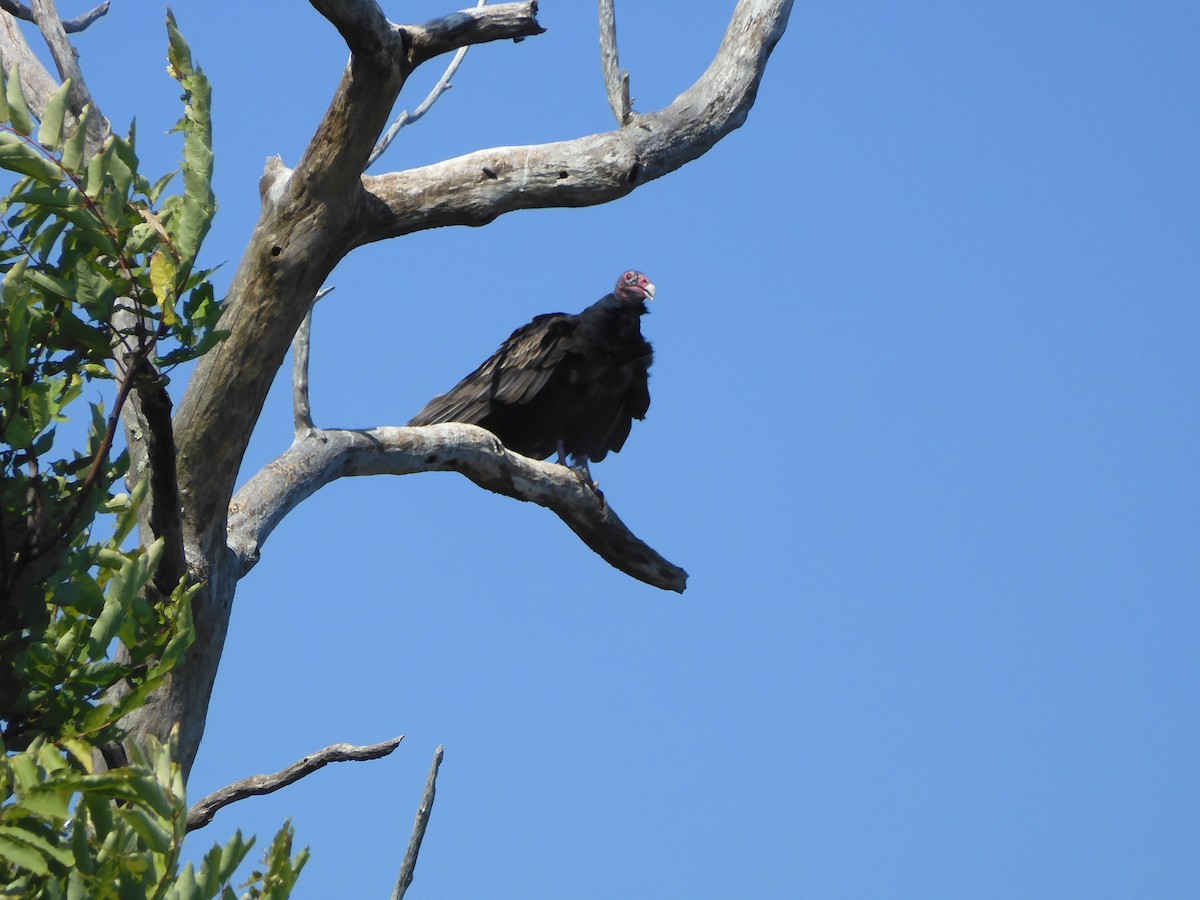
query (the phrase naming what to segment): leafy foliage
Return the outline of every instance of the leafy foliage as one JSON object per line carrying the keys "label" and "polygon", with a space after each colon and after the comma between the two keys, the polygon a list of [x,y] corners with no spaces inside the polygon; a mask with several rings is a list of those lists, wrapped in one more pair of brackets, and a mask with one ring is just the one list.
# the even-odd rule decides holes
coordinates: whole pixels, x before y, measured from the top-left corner
{"label": "leafy foliage", "polygon": [[[93,772],[90,744],[77,740],[63,740],[61,747],[38,740],[23,752],[0,759],[0,789],[14,801],[0,808],[0,892],[0,896],[63,898],[124,898],[160,897],[169,900],[200,900],[235,897],[230,882],[255,843],[238,833],[224,847],[214,846],[198,867],[177,868],[188,816],[183,781],[173,744],[162,745],[152,740],[143,754],[134,748],[133,764],[105,772]],[[264,856],[264,869],[252,872],[246,898],[286,898],[308,856],[306,851],[291,859],[292,826],[285,824]]]}
{"label": "leafy foliage", "polygon": [[[110,490],[127,465],[111,455],[120,406],[131,390],[162,386],[160,368],[200,355],[219,339],[212,285],[194,263],[214,212],[207,80],[176,47],[187,48],[171,23],[173,70],[185,86],[184,194],[162,198],[169,179],[152,184],[139,174],[134,138],[109,137],[98,154],[84,160],[87,110],[71,129],[66,110],[67,84],[52,97],[33,138],[34,124],[14,71],[3,83],[8,125],[0,125],[0,167],[19,177],[0,203],[2,295],[0,324],[0,594],[6,601],[0,620],[0,658],[18,677],[0,688],[3,737],[10,746],[21,746],[39,734],[86,736],[99,741],[110,739],[115,722],[168,672],[190,639],[185,587],[166,585],[169,601],[152,606],[144,598],[163,548],[158,543],[126,554],[120,548],[135,525],[138,493],[114,498]],[[91,402],[86,452],[56,450],[58,431],[91,383],[117,379],[115,407],[106,417],[100,403]],[[107,541],[92,540],[92,522],[102,510],[117,514],[115,534]],[[112,684],[130,678],[138,688],[119,705],[95,702]],[[121,665],[109,659],[110,642],[119,637],[132,658]]]}
{"label": "leafy foliage", "polygon": [[[16,70],[0,74],[0,171],[8,173],[0,209],[0,672],[0,896],[71,898],[143,897],[188,898],[235,897],[230,882],[254,843],[239,835],[208,853],[199,868],[178,866],[187,818],[185,789],[174,742],[128,747],[128,763],[100,770],[96,761],[121,738],[119,722],[171,673],[194,638],[190,600],[200,585],[161,583],[162,539],[129,548],[149,486],[144,479],[125,494],[113,491],[128,467],[126,455],[112,452],[121,409],[132,392],[162,392],[169,367],[201,355],[221,338],[210,273],[195,264],[213,217],[210,87],[172,18],[168,17],[169,71],[183,87],[184,114],[176,128],[183,136],[182,193],[167,195],[171,175],[152,183],[139,173],[135,135],[110,137],[89,158],[86,108],[77,118],[68,111],[68,83],[51,96],[39,121],[29,109]],[[291,856],[292,828],[285,823],[248,883],[246,897],[287,897],[308,854]],[[113,409],[85,399],[107,387]]]}

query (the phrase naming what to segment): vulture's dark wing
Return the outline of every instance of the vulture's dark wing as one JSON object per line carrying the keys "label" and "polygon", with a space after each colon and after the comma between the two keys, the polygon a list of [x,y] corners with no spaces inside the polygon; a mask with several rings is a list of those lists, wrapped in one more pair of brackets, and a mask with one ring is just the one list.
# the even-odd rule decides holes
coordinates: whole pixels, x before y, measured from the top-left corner
{"label": "vulture's dark wing", "polygon": [[497,352],[445,394],[435,397],[410,421],[409,425],[424,425],[448,422],[479,424],[502,407],[529,404],[545,386],[562,360],[577,325],[577,316],[561,313],[539,315],[514,332],[501,346]]}
{"label": "vulture's dark wing", "polygon": [[648,381],[648,370],[652,360],[652,352],[649,344],[639,340],[641,355],[623,365],[622,379],[627,385],[615,402],[596,404],[600,408],[611,408],[611,415],[600,419],[597,423],[604,429],[596,434],[600,436],[594,440],[590,455],[593,461],[602,461],[609,451],[619,452],[629,435],[633,419],[643,420],[650,406],[650,397]]}

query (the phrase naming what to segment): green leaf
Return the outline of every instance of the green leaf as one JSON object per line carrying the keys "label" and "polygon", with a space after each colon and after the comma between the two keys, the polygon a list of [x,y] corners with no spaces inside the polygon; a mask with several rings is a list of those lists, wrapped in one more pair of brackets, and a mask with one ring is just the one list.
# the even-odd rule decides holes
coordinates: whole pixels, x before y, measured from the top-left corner
{"label": "green leaf", "polygon": [[297,880],[310,855],[307,848],[301,851],[293,858],[291,854],[294,829],[289,819],[281,828],[264,855],[263,861],[265,872],[255,872],[249,886],[261,880],[263,886],[261,890],[252,886],[251,896],[259,896],[273,900],[284,900],[291,895]]}
{"label": "green leaf", "polygon": [[[138,778],[131,780],[138,800],[151,809],[163,820],[169,820],[176,811],[175,806],[175,798],[171,797],[162,786],[148,774],[140,773]],[[178,799],[181,806],[182,800]]]}
{"label": "green leaf", "polygon": [[175,288],[178,271],[174,261],[166,254],[157,249],[150,260],[150,277],[152,290],[162,309],[163,322],[169,326],[175,326],[179,320],[174,308]]}
{"label": "green leaf", "polygon": [[117,513],[117,518],[111,543],[118,547],[123,544],[137,524],[138,518],[138,510],[149,491],[149,476],[144,476],[134,485],[133,489],[129,495],[122,495],[126,498],[120,510],[115,507],[115,498],[110,510]]}
{"label": "green leaf", "polygon": [[77,762],[87,770],[90,771],[92,766],[92,750],[91,746],[77,738],[70,738],[62,741],[61,745],[74,757]]}
{"label": "green leaf", "polygon": [[215,846],[205,858],[202,873],[207,874],[206,887],[213,886],[213,881],[219,884],[230,880],[236,870],[245,860],[256,841],[255,836],[245,839],[239,829],[226,845],[222,848]]}
{"label": "green leaf", "polygon": [[168,7],[166,23],[169,43],[168,48],[169,74],[178,81],[193,75],[193,66],[190,48],[178,28],[173,12]]}
{"label": "green leaf", "polygon": [[104,223],[115,229],[122,220],[127,205],[128,199],[125,193],[119,190],[105,190],[99,199],[100,207],[100,217]]}
{"label": "green leaf", "polygon": [[137,169],[138,161],[132,146],[129,141],[116,135],[112,135],[109,140],[110,153],[107,160],[107,172],[112,177],[114,186],[123,199],[128,195],[131,186],[135,178],[134,173]]}
{"label": "green leaf", "polygon": [[188,863],[184,869],[178,873],[167,896],[173,900],[203,900],[213,895],[203,893],[197,880],[192,864]]}
{"label": "green leaf", "polygon": [[59,749],[54,744],[43,744],[38,748],[37,755],[38,762],[45,772],[52,775],[57,775],[68,768],[68,764],[63,758]]}
{"label": "green leaf", "polygon": [[[102,841],[106,840],[113,831],[115,824],[112,808],[108,794],[95,790],[86,790],[81,802],[86,809],[89,818],[98,838]],[[90,776],[94,778],[98,776]]]}
{"label": "green leaf", "polygon": [[184,198],[179,215],[173,222],[177,248],[184,266],[190,266],[197,256],[202,242],[210,227],[213,213],[194,197],[190,195]]}
{"label": "green leaf", "polygon": [[38,851],[45,858],[59,863],[64,866],[70,865],[72,861],[72,856],[69,850],[52,842],[45,836],[23,827],[0,825],[0,836],[13,841],[23,842]]}
{"label": "green leaf", "polygon": [[79,172],[81,166],[86,145],[88,128],[92,109],[90,104],[84,107],[74,131],[67,140],[62,155],[62,163],[64,168],[74,173]]}
{"label": "green leaf", "polygon": [[72,792],[58,787],[46,786],[38,786],[22,798],[21,806],[31,812],[48,819],[66,820],[70,813],[70,802],[73,796]]}
{"label": "green leaf", "polygon": [[30,386],[26,393],[26,402],[31,429],[35,436],[39,435],[51,423],[53,411],[47,389],[48,385],[44,383]]}
{"label": "green leaf", "polygon": [[6,859],[15,866],[31,871],[39,875],[49,875],[49,866],[43,855],[26,843],[14,839],[0,832],[0,858]]}
{"label": "green leaf", "polygon": [[69,89],[71,82],[68,77],[54,92],[49,99],[43,112],[37,138],[38,143],[51,150],[59,150],[63,128]]}
{"label": "green leaf", "polygon": [[161,668],[164,675],[175,668],[182,659],[183,654],[195,640],[195,630],[192,612],[192,601],[203,585],[195,584],[185,589],[177,588],[172,595],[170,608],[174,615],[173,624],[175,632],[159,656],[158,664],[153,671],[156,676]]}
{"label": "green leaf", "polygon": [[14,450],[25,450],[29,448],[35,437],[26,419],[18,415],[13,417],[6,423],[3,433],[4,442],[10,445]]}
{"label": "green leaf", "polygon": [[9,758],[9,762],[18,792],[22,793],[33,788],[40,781],[35,758],[27,752]]}
{"label": "green leaf", "polygon": [[189,130],[184,142],[184,171],[185,194],[199,201],[207,208],[211,209],[213,197],[211,189],[211,181],[213,172],[214,154],[208,143],[199,136],[199,128]]}
{"label": "green leaf", "polygon": [[[115,287],[110,280],[110,272],[105,269],[98,269],[88,258],[81,256],[77,261],[74,269],[75,281],[77,285],[76,301],[88,310],[93,319],[104,322],[108,319],[116,292]],[[91,218],[92,227],[96,225],[95,219]],[[110,241],[108,245],[116,253]],[[76,232],[77,237],[82,232]],[[106,240],[107,236],[100,235]]]}
{"label": "green leaf", "polygon": [[6,118],[15,130],[25,135],[30,135],[33,130],[32,118],[21,87],[18,64],[14,63],[9,72],[5,90],[8,108]]}
{"label": "green leaf", "polygon": [[35,284],[46,292],[67,300],[74,300],[74,291],[72,285],[65,280],[45,271],[36,269],[28,272],[26,276],[31,283]]}
{"label": "green leaf", "polygon": [[172,171],[164,175],[154,182],[147,192],[147,196],[151,202],[157,204],[163,192],[178,173],[177,171]]}
{"label": "green leaf", "polygon": [[113,592],[106,596],[104,608],[91,630],[89,637],[89,653],[94,657],[100,657],[107,653],[108,647],[122,624],[125,611],[117,593]]}
{"label": "green leaf", "polygon": [[112,154],[111,137],[105,144],[101,152],[95,154],[89,161],[85,181],[84,191],[88,197],[94,200],[98,199],[104,187],[107,164],[107,160]]}
{"label": "green leaf", "polygon": [[67,895],[67,900],[87,900],[89,893],[89,889],[84,880],[83,876],[78,869],[72,869],[68,878]]}
{"label": "green leaf", "polygon": [[110,350],[110,341],[107,333],[99,328],[89,325],[67,310],[60,316],[59,325],[66,347],[83,351],[95,358],[102,359],[107,358]]}
{"label": "green leaf", "polygon": [[14,195],[12,199],[15,203],[25,204],[28,208],[43,207],[61,208],[68,207],[80,207],[84,205],[85,197],[74,184],[65,184],[59,183],[51,186],[42,185],[32,186],[28,189]]}
{"label": "green leaf", "polygon": [[11,114],[7,98],[7,78],[2,67],[0,67],[0,122],[6,123],[10,122]]}
{"label": "green leaf", "polygon": [[184,132],[183,164],[184,198],[182,212],[175,226],[181,269],[187,270],[195,259],[216,210],[216,204],[212,189],[213,158],[211,128],[211,85],[202,71],[193,65],[190,49],[178,29],[173,16],[168,14],[167,24],[169,40],[169,70],[185,90],[185,111],[175,129]]}
{"label": "green leaf", "polygon": [[58,184],[62,180],[63,174],[58,164],[49,159],[33,144],[26,138],[8,131],[0,131],[0,167],[23,175],[27,175],[49,184]]}
{"label": "green leaf", "polygon": [[[74,855],[75,870],[93,875],[97,868],[93,849],[89,844],[89,838],[93,836],[89,824],[88,805],[82,801],[77,807],[75,816],[71,824],[71,842]],[[94,835],[103,839],[104,832],[100,831]]]}
{"label": "green leaf", "polygon": [[166,854],[172,850],[173,834],[165,828],[161,821],[151,816],[142,808],[135,806],[128,806],[120,809],[119,814],[133,829],[142,839],[150,849],[157,853]]}

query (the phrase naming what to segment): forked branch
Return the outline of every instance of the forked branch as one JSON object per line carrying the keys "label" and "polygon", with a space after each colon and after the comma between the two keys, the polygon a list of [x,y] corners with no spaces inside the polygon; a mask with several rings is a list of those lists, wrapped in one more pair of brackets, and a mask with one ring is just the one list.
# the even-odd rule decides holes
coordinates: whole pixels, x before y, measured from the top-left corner
{"label": "forked branch", "polygon": [[[62,24],[66,33],[77,33],[82,31],[108,12],[110,4],[106,1],[89,11],[73,19],[63,21]],[[18,0],[0,0],[0,9],[19,19],[31,22],[35,22],[35,14],[33,9]]]}
{"label": "forked branch", "polygon": [[[458,49],[441,77],[421,103],[412,111],[404,110],[396,118],[373,149],[364,168],[369,168],[389,147],[401,129],[418,121],[452,85],[451,80],[456,73],[467,53],[469,46],[463,46]],[[478,0],[477,7],[486,5],[486,0]]]}
{"label": "forked branch", "polygon": [[701,78],[667,107],[653,113],[632,115],[631,124],[618,130],[552,143],[482,150],[428,166],[363,178],[359,212],[353,219],[355,245],[449,225],[484,225],[505,213],[521,209],[586,206],[611,201],[694,160],[743,123],[752,107],[769,56],[784,31],[793,0],[740,0],[715,58]]}
{"label": "forked branch", "polygon": [[180,485],[191,501],[184,522],[202,535],[199,541],[210,548],[224,541],[223,515],[233,492],[241,460],[273,379],[318,287],[352,247],[364,166],[388,122],[394,102],[412,67],[438,54],[483,41],[517,38],[540,33],[535,2],[511,3],[460,12],[419,26],[395,26],[387,21],[375,0],[309,0],[338,29],[352,50],[351,61],[323,118],[295,169],[276,167],[269,173],[264,210],[227,295],[221,324],[230,335],[200,360],[175,417],[181,458]]}

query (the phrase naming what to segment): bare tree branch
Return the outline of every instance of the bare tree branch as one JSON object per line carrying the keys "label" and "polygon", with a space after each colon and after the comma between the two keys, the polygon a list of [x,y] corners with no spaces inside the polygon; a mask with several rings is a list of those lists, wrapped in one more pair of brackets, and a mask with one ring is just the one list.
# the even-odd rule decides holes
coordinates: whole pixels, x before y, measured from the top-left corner
{"label": "bare tree branch", "polygon": [[[106,1],[89,11],[73,19],[61,22],[66,33],[77,33],[83,31],[95,21],[106,14],[109,10],[110,2]],[[34,10],[17,0],[0,0],[0,9],[21,20],[32,22],[36,22]]]}
{"label": "bare tree branch", "polygon": [[[155,692],[153,702],[135,711],[127,718],[132,741],[145,734],[165,735],[180,722],[180,757],[187,772],[201,738],[242,564],[226,548],[226,528],[232,494],[250,436],[259,418],[265,398],[293,338],[321,284],[349,250],[364,164],[386,125],[399,92],[414,64],[407,34],[386,21],[374,0],[309,0],[315,8],[336,25],[352,49],[351,59],[326,113],[294,171],[278,164],[267,167],[263,208],[224,303],[220,326],[230,334],[199,361],[174,417],[183,526],[193,579],[205,584],[194,603],[196,640],[165,686]],[[436,28],[420,27],[423,58],[470,42],[520,36],[540,31],[528,2],[525,22],[494,15],[487,6],[467,18],[473,22],[501,20],[502,27],[478,27],[464,35],[453,16]],[[457,45],[444,34],[456,34]]]}
{"label": "bare tree branch", "polygon": [[329,111],[297,168],[297,172],[328,172],[343,157],[348,160],[361,152],[362,164],[352,173],[356,176],[370,164],[375,144],[398,93],[411,71],[436,55],[475,44],[540,34],[543,30],[536,20],[537,2],[509,3],[458,12],[420,25],[392,25],[374,0],[310,0],[315,8],[336,26],[352,51],[351,63]]}
{"label": "bare tree branch", "polygon": [[[401,112],[376,145],[368,158],[365,169],[369,167],[386,151],[401,129],[416,122],[427,112],[443,93],[452,87],[451,81],[465,57],[469,47],[464,45],[458,49],[441,77],[423,101],[411,113],[407,110]],[[477,7],[486,5],[486,0],[478,0]]]}
{"label": "bare tree branch", "polygon": [[545,507],[559,516],[587,546],[620,571],[653,586],[679,592],[686,588],[687,572],[664,559],[629,531],[605,500],[569,467],[528,458],[507,450],[494,435],[476,425],[448,424],[419,427],[382,427],[366,430],[315,430],[297,440],[286,452],[256,474],[238,493],[229,509],[228,542],[246,572],[257,563],[264,541],[291,510],[326,484],[344,476],[403,475],[433,471],[457,471],[485,489]]}
{"label": "bare tree branch", "polygon": [[623,126],[629,123],[632,117],[630,94],[629,72],[619,68],[619,59],[617,43],[614,4],[613,0],[599,0],[599,10],[601,58],[603,71],[609,103],[619,125]]}
{"label": "bare tree branch", "polygon": [[269,199],[231,286],[220,325],[231,334],[200,360],[176,415],[181,487],[190,499],[185,521],[209,551],[223,539],[225,513],[244,451],[270,386],[316,290],[351,247],[348,240],[359,205],[352,199],[361,193],[361,173],[408,73],[417,62],[469,43],[535,34],[542,30],[534,17],[536,3],[513,3],[459,13],[407,31],[387,23],[374,0],[310,0],[337,27],[355,52],[328,111],[296,168],[286,175],[281,165],[269,172]]}
{"label": "bare tree branch", "polygon": [[[171,418],[172,403],[159,372],[149,360],[122,350],[114,354],[114,369],[118,379],[132,378],[133,387],[121,412],[129,458],[127,484],[131,487],[145,478],[149,480],[147,498],[139,510],[140,538],[147,543],[159,537],[164,539],[164,554],[155,573],[154,585],[166,597],[187,573],[176,465],[176,449]],[[124,310],[114,315],[114,326],[120,330],[134,318],[131,312]],[[129,372],[130,365],[138,370]]]}
{"label": "bare tree branch", "polygon": [[387,18],[375,0],[309,0],[314,8],[337,28],[353,54],[393,57],[401,40],[401,49],[408,53],[407,63],[410,70],[433,57],[467,45],[509,38],[516,40],[544,32],[536,22],[537,0],[499,4],[482,9],[478,7],[450,14],[419,25],[393,25]]}
{"label": "bare tree branch", "polygon": [[345,743],[333,745],[304,758],[282,770],[270,775],[259,775],[240,780],[205,797],[192,806],[187,815],[186,831],[191,832],[209,824],[219,810],[226,806],[248,797],[269,794],[291,784],[331,763],[346,761],[364,761],[382,758],[390,754],[397,748],[404,738],[400,736],[374,745],[358,746]]}
{"label": "bare tree branch", "polygon": [[313,429],[309,391],[309,360],[311,329],[313,311],[311,307],[297,330],[292,344],[293,354],[293,368],[292,389],[294,434],[298,437]]}
{"label": "bare tree branch", "polygon": [[519,209],[586,206],[613,200],[696,159],[745,121],[753,102],[769,55],[784,31],[792,0],[740,0],[717,55],[702,77],[665,109],[646,115],[634,115],[630,127],[562,142],[484,150],[428,166],[363,178],[366,194],[355,222],[355,245],[447,225],[484,225],[502,214]]}
{"label": "bare tree branch", "polygon": [[310,0],[312,6],[338,30],[353,54],[392,53],[395,46],[390,36],[393,31],[393,27],[375,0]]}
{"label": "bare tree branch", "polygon": [[424,793],[418,810],[411,837],[391,900],[401,900],[412,882],[420,848],[428,823],[436,793],[436,779],[444,754],[444,746],[439,745],[435,752]]}
{"label": "bare tree branch", "polygon": [[556,144],[486,150],[428,167],[376,176],[362,174],[409,73],[421,60],[480,41],[540,33],[533,2],[488,6],[415,27],[393,26],[373,0],[309,0],[337,28],[351,48],[351,58],[326,114],[294,170],[275,161],[263,177],[263,210],[226,298],[220,327],[230,335],[199,361],[174,419],[190,576],[205,585],[195,600],[196,641],[168,684],[128,719],[132,740],[144,734],[165,735],[179,721],[181,761],[188,770],[201,736],[238,580],[253,565],[267,536],[283,515],[319,487],[343,475],[402,473],[440,469],[460,471],[482,487],[549,507],[608,562],[650,584],[682,591],[687,576],[628,532],[601,497],[564,468],[507,453],[490,433],[465,425],[342,431],[313,430],[232,497],[245,451],[269,388],[313,297],[337,264],[358,244],[451,224],[481,225],[517,208],[592,205],[617,198],[699,156],[746,119],[771,51],[784,31],[793,0],[739,0],[719,51],[706,73],[671,105],[651,115],[634,114],[624,129]]}
{"label": "bare tree branch", "polygon": [[314,299],[292,342],[293,362],[293,407],[294,433],[298,436],[313,429],[309,391],[309,365],[312,316],[315,304],[334,290],[333,286],[321,289]]}
{"label": "bare tree branch", "polygon": [[505,3],[465,10],[416,26],[403,26],[411,41],[411,59],[413,68],[437,55],[470,45],[505,39],[519,40],[545,32],[536,19],[538,7],[537,0],[523,2]]}

